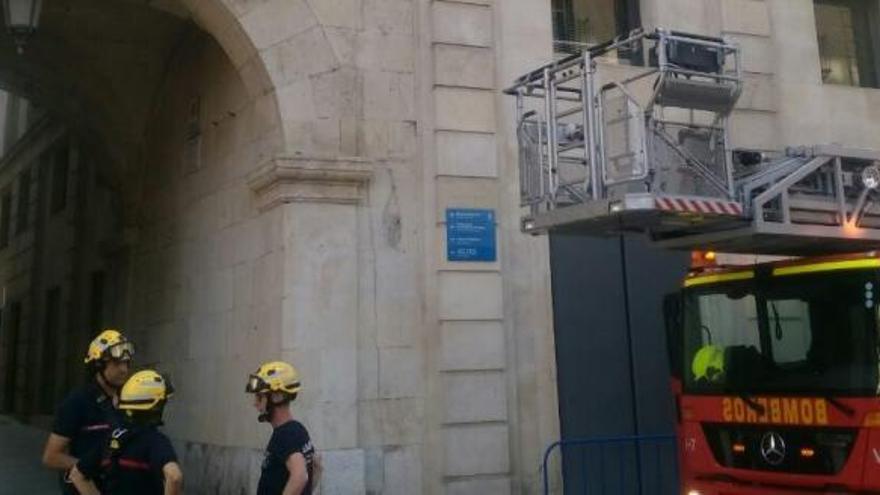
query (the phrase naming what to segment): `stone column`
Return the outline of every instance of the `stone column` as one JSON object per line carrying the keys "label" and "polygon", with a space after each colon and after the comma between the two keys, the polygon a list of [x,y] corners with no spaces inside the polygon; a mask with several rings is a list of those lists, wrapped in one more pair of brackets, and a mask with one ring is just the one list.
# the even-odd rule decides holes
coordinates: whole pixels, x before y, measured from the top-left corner
{"label": "stone column", "polygon": [[322,451],[326,470],[332,473],[323,484],[328,493],[364,493],[364,453],[358,442],[358,343],[359,281],[358,210],[366,195],[372,171],[364,160],[356,159],[282,157],[274,159],[254,173],[249,181],[262,211],[281,207],[282,250],[281,271],[281,301],[279,357],[297,365],[303,380],[303,389],[295,410],[311,432],[314,442]]}

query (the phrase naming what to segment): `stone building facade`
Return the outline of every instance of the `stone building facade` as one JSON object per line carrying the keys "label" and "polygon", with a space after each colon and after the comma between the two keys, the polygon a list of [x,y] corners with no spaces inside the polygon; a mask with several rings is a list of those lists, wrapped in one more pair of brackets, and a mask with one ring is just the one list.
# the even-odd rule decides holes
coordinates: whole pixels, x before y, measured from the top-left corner
{"label": "stone building facade", "polygon": [[[62,124],[52,121],[44,111],[13,95],[4,94],[0,106],[5,109],[4,152],[0,172],[0,277],[2,281],[2,306],[3,350],[0,361],[3,377],[2,398],[3,410],[14,413],[45,416],[50,414],[69,388],[82,380],[81,351],[104,322],[120,317],[118,300],[114,297],[122,280],[117,247],[122,220],[116,209],[115,200],[83,148]],[[36,359],[40,366],[30,365]]]}
{"label": "stone building facade", "polygon": [[[40,226],[51,248],[79,253],[65,257],[22,245],[30,260],[0,262],[0,278],[10,291],[31,291],[37,298],[21,299],[22,330],[31,344],[0,334],[3,371],[58,359],[40,333],[55,325],[67,346],[62,367],[75,373],[78,349],[93,322],[123,327],[138,344],[138,361],[171,373],[179,391],[168,411],[167,431],[177,441],[191,493],[246,493],[254,487],[267,435],[243,393],[244,379],[263,360],[284,358],[299,367],[304,386],[294,412],[309,428],[327,466],[323,493],[536,493],[543,449],[559,436],[547,239],[520,234],[513,103],[499,91],[518,75],[553,58],[554,19],[564,1],[511,0],[45,0],[41,27],[19,57],[8,38],[0,38],[0,79],[7,88],[51,110],[43,123],[31,128],[0,165],[0,190],[45,151],[63,146],[67,151],[76,227]],[[835,142],[871,148],[880,134],[880,90],[824,84],[813,3],[802,0],[622,0],[596,3],[614,9],[621,29],[633,23],[728,36],[742,45],[749,84],[733,120],[736,145],[774,150],[792,144]],[[446,256],[445,213],[448,208],[486,208],[497,212],[495,262],[452,262]],[[21,373],[10,403],[14,412],[36,418],[47,411],[39,396],[49,378]],[[107,273],[100,319],[88,318],[96,272]],[[48,301],[70,310],[47,323]],[[37,266],[61,280],[33,282]],[[51,195],[51,179],[29,193]],[[36,217],[52,208],[34,198]],[[46,161],[32,177],[52,177]],[[3,306],[4,328],[10,328],[11,305]],[[11,266],[28,273],[17,286]]]}

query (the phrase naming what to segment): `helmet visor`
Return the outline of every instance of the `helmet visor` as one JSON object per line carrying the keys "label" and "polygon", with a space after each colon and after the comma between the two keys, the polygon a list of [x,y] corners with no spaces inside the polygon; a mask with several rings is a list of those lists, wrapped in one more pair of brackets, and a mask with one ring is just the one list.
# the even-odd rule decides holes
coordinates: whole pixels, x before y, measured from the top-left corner
{"label": "helmet visor", "polygon": [[269,389],[268,385],[263,379],[258,376],[254,375],[250,375],[246,387],[246,393],[260,393],[265,391]]}
{"label": "helmet visor", "polygon": [[109,358],[116,360],[130,360],[134,354],[134,345],[130,342],[126,341],[110,346],[105,352]]}

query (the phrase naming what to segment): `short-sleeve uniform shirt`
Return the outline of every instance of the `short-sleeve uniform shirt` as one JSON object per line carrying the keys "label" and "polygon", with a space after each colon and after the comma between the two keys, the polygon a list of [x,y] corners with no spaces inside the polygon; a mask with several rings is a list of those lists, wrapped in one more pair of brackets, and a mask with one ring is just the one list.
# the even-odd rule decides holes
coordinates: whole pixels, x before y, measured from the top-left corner
{"label": "short-sleeve uniform shirt", "polygon": [[286,465],[288,458],[295,453],[301,453],[305,459],[309,480],[304,489],[303,495],[312,495],[312,481],[314,450],[308,432],[302,424],[295,420],[292,420],[275,428],[266,449],[257,495],[281,495],[290,475]]}
{"label": "short-sleeve uniform shirt", "polygon": [[[110,433],[121,424],[121,417],[113,405],[112,399],[104,393],[98,384],[91,382],[76,389],[69,394],[59,407],[56,414],[52,432],[63,437],[70,439],[69,454],[74,457],[79,459],[93,451],[102,449]],[[63,492],[73,494],[77,493],[71,484],[64,484]]]}
{"label": "short-sleeve uniform shirt", "polygon": [[[101,455],[93,455],[79,462],[78,467],[89,479],[100,480],[104,488],[101,495],[162,495],[164,491],[164,476],[163,469],[168,463],[177,462],[177,456],[169,439],[155,426],[134,427],[129,430],[121,428],[114,431]],[[113,448],[113,441],[117,447]]]}

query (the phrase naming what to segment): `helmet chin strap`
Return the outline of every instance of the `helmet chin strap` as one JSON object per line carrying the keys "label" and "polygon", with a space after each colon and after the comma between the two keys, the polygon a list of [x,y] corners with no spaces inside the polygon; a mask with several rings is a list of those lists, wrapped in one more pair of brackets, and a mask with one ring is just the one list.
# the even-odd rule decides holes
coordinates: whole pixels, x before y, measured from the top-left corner
{"label": "helmet chin strap", "polygon": [[112,389],[118,393],[122,386],[116,386],[110,381],[108,379],[105,374],[106,364],[104,361],[99,366],[98,370],[98,374],[106,387]]}
{"label": "helmet chin strap", "polygon": [[262,423],[266,423],[270,422],[271,418],[271,410],[273,406],[267,406],[267,411],[263,412],[258,415],[258,422]]}
{"label": "helmet chin strap", "polygon": [[108,386],[109,387],[114,388],[107,378],[104,373],[105,367],[101,366],[99,369],[98,373],[104,385]]}
{"label": "helmet chin strap", "polygon": [[272,393],[267,394],[267,403],[265,411],[260,413],[258,417],[258,422],[271,422],[272,414],[275,408],[280,405],[284,403],[284,399],[275,403],[272,399]]}

